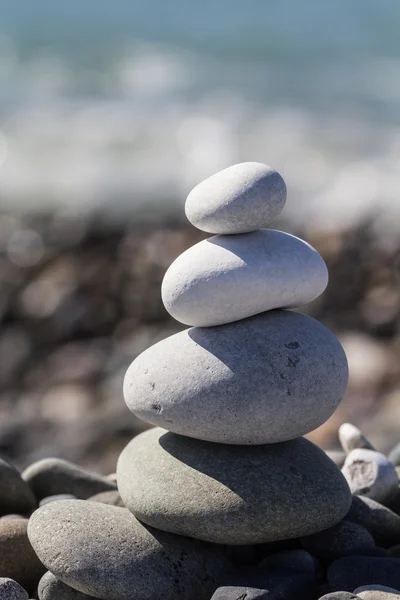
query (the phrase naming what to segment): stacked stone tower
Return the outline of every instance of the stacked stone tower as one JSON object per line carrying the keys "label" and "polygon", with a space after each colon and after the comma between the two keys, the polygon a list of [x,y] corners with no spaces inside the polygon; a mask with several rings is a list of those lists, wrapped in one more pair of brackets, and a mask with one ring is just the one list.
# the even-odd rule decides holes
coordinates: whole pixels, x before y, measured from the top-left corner
{"label": "stacked stone tower", "polygon": [[308,535],[333,526],[348,512],[351,500],[349,488],[340,471],[320,449],[302,437],[330,418],[346,390],[348,375],[345,353],[335,336],[320,323],[306,315],[288,310],[308,303],[323,293],[329,277],[323,259],[310,245],[291,235],[265,227],[280,213],[286,201],[286,185],[275,170],[258,163],[244,163],[228,168],[204,181],[191,192],[186,203],[186,216],[197,228],[215,235],[197,244],[178,257],[166,273],[162,286],[163,303],[172,316],[189,328],[154,345],[139,356],[128,369],[123,389],[128,408],[143,420],[158,426],[134,438],[123,451],[118,462],[118,485],[124,504],[140,521],[159,530],[219,544],[256,544]]}

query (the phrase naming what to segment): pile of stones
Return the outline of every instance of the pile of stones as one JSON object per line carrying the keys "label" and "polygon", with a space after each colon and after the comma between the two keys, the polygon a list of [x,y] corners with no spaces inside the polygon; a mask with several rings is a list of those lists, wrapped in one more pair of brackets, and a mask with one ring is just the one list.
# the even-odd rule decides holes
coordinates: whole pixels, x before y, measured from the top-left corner
{"label": "pile of stones", "polygon": [[[383,600],[400,596],[400,486],[395,464],[400,461],[400,450],[395,449],[389,459],[375,450],[357,428],[346,423],[339,432],[343,453],[335,456],[336,463],[303,436],[328,420],[342,399],[349,374],[345,355],[336,337],[315,319],[291,310],[317,298],[327,286],[326,264],[313,248],[296,237],[265,227],[280,213],[287,197],[284,181],[276,171],[258,163],[244,163],[225,170],[198,185],[187,198],[186,214],[197,228],[216,235],[187,250],[168,269],[162,285],[163,302],[173,317],[191,327],[160,342],[142,353],[131,365],[125,377],[124,394],[127,405],[137,416],[156,426],[134,438],[120,455],[116,476],[100,477],[59,459],[49,459],[33,464],[21,475],[5,463],[0,465],[1,485],[0,556],[0,599],[27,600],[29,591],[41,600],[179,600],[239,600],[349,599]],[[8,561],[4,530],[15,528],[18,521],[23,541]]]}

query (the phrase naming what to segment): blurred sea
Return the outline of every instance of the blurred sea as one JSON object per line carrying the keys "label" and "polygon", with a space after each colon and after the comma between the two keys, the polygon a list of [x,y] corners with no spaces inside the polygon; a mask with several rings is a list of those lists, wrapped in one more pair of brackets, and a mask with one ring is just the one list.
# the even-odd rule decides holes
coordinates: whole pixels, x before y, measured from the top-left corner
{"label": "blurred sea", "polygon": [[194,2],[150,0],[92,0],[61,2],[46,0],[0,0],[0,207],[32,211],[61,205],[71,212],[104,210],[119,219],[126,210],[150,214],[170,213],[180,208],[190,188],[203,178],[224,167],[243,160],[258,160],[275,166],[287,180],[290,193],[286,215],[303,226],[351,228],[369,212],[378,213],[381,225],[398,227],[400,212],[400,2],[393,0],[338,0],[330,3],[311,0],[227,0]]}

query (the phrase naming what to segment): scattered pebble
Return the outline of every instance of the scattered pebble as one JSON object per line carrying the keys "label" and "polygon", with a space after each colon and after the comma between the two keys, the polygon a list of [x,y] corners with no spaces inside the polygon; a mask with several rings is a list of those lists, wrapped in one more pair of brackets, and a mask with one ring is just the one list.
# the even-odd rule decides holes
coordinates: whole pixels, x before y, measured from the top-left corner
{"label": "scattered pebble", "polygon": [[385,586],[379,585],[369,584],[371,585],[362,586],[353,591],[358,597],[364,600],[400,600],[400,591]]}
{"label": "scattered pebble", "polygon": [[328,582],[333,588],[333,589],[351,591],[366,584],[368,581],[375,584],[380,584],[398,589],[400,586],[400,559],[388,558],[351,556],[338,559],[330,565],[327,572]]}
{"label": "scattered pebble", "polygon": [[400,443],[398,443],[390,452],[388,456],[389,460],[396,466],[400,466]]}
{"label": "scattered pebble", "polygon": [[354,594],[350,592],[342,591],[338,591],[336,592],[332,592],[321,596],[319,600],[355,600],[359,597]]}
{"label": "scattered pebble", "polygon": [[40,580],[38,587],[38,594],[39,600],[94,600],[94,597],[78,591],[68,586],[55,577],[51,572],[46,572]]}
{"label": "scattered pebble", "polygon": [[383,504],[387,504],[395,496],[399,486],[399,482],[395,468],[391,462],[382,454],[372,450],[362,448],[353,450],[349,453],[345,461],[342,471],[348,483],[353,494],[366,496],[375,500]]}
{"label": "scattered pebble", "polygon": [[120,507],[124,507],[123,503],[118,490],[108,490],[110,491],[101,492],[87,499],[94,502],[98,502],[106,504]]}
{"label": "scattered pebble", "polygon": [[46,570],[39,560],[28,539],[27,533],[28,519],[0,520],[0,573],[5,576],[9,577],[17,582],[29,592],[32,592],[36,587],[41,577]]}
{"label": "scattered pebble", "polygon": [[245,587],[231,586],[224,586],[217,589],[214,593],[211,600],[270,600],[271,596],[270,591],[261,589]]}
{"label": "scattered pebble", "polygon": [[21,477],[20,473],[11,465],[4,460],[0,458],[0,516],[10,513],[15,513],[30,514],[37,506],[36,500],[30,488],[27,484]]}
{"label": "scattered pebble", "polygon": [[28,594],[24,588],[12,579],[5,577],[0,577],[0,600],[28,600]]}
{"label": "scattered pebble", "polygon": [[365,527],[371,534],[377,544],[388,548],[400,540],[400,516],[381,504],[370,498],[363,496],[353,496],[350,510],[346,516],[345,519],[354,523],[357,523]]}
{"label": "scattered pebble", "polygon": [[359,429],[350,423],[343,423],[339,428],[338,433],[339,439],[343,449],[346,454],[350,453],[353,449],[362,448],[372,450],[376,450],[373,446],[369,441],[362,433]]}
{"label": "scattered pebble", "polygon": [[85,499],[98,493],[104,491],[117,489],[115,484],[103,476],[87,471],[76,465],[65,460],[57,458],[46,458],[38,461],[29,466],[22,474],[23,479],[27,482],[33,491],[38,501],[49,496],[64,494],[72,494],[78,498]]}
{"label": "scattered pebble", "polygon": [[341,521],[332,527],[301,539],[302,546],[311,554],[326,562],[330,562],[344,556],[370,554],[376,547],[373,537],[366,528],[361,525],[347,521]]}
{"label": "scattered pebble", "polygon": [[54,495],[48,496],[39,501],[39,507],[43,506],[51,502],[62,500],[68,500],[77,499],[76,495],[70,494],[58,494]]}

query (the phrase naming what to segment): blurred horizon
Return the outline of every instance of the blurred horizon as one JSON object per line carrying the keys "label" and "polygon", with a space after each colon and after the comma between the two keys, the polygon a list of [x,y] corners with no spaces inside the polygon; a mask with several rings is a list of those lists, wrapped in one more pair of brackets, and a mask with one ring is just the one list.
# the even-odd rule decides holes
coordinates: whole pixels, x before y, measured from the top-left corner
{"label": "blurred horizon", "polygon": [[202,179],[233,163],[249,160],[265,162],[280,171],[288,183],[289,194],[285,217],[294,223],[312,228],[353,227],[367,216],[377,215],[382,227],[397,230],[400,144],[400,4],[387,0],[379,4],[369,0],[328,4],[291,0],[284,3],[257,0],[193,4],[175,0],[166,5],[159,0],[110,3],[92,0],[57,4],[42,0],[33,3],[0,1],[0,209],[38,212],[63,208],[77,214],[100,211],[119,221],[126,216],[178,214],[190,189]]}

